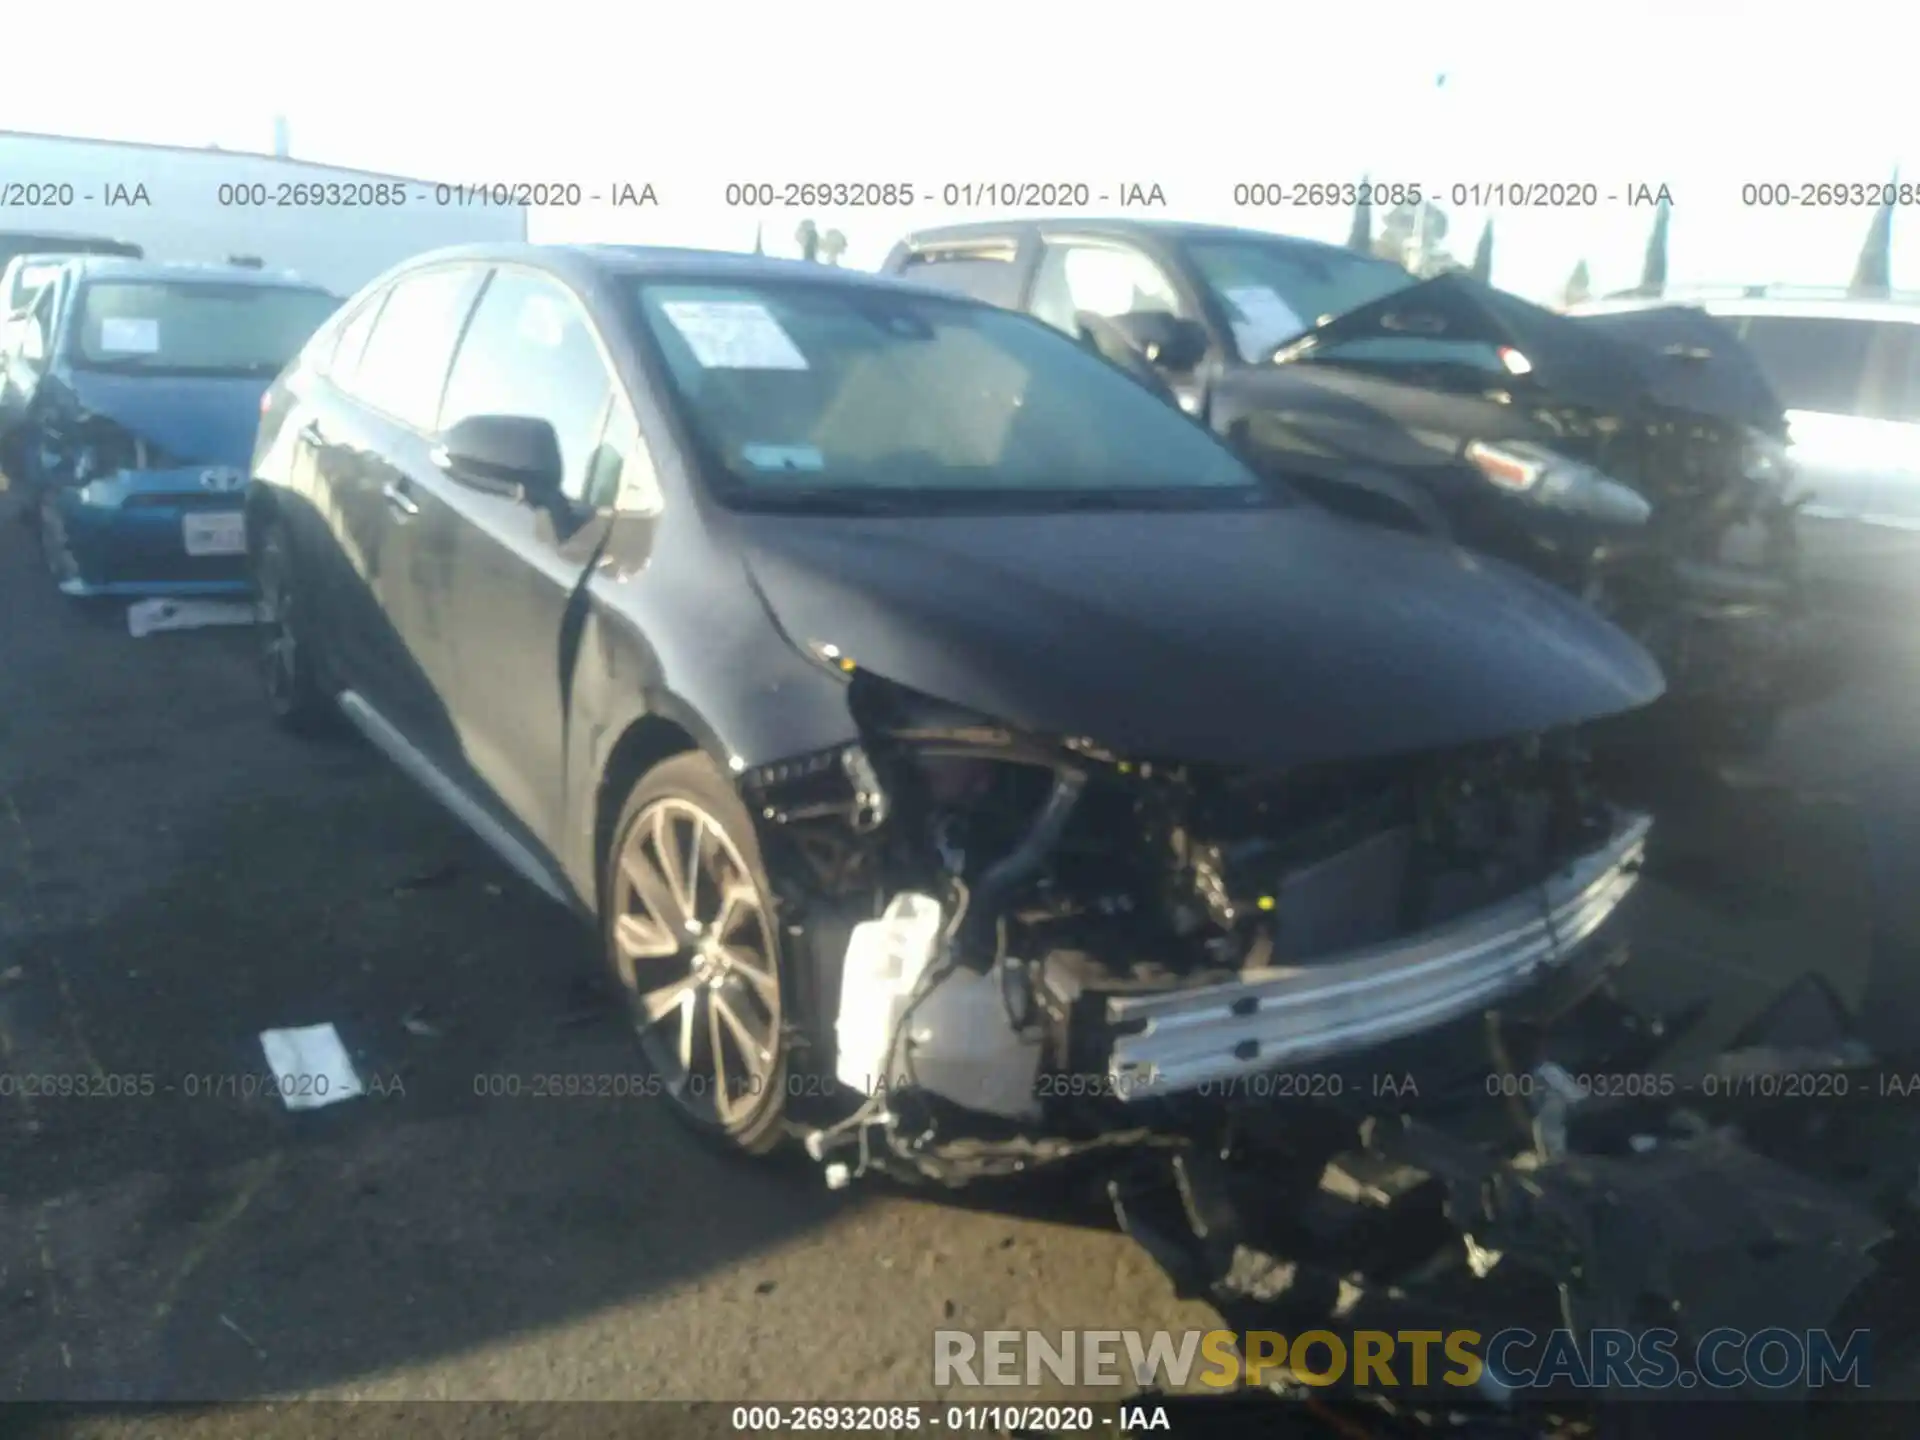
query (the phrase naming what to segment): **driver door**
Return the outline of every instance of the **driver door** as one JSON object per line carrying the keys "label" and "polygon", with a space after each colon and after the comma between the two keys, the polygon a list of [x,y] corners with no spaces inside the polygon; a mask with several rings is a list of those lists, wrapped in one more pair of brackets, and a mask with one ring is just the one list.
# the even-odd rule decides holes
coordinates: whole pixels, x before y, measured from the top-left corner
{"label": "driver door", "polygon": [[[548,273],[502,265],[486,288],[456,355],[439,414],[443,431],[474,415],[521,415],[546,420],[554,429],[563,462],[561,494],[545,505],[443,479],[421,541],[421,565],[444,578],[454,637],[455,710],[465,759],[507,820],[552,853],[563,853],[569,712],[587,602],[586,588],[618,508],[643,512],[652,487],[650,461],[592,315],[569,288]],[[622,525],[651,522],[629,516]]]}

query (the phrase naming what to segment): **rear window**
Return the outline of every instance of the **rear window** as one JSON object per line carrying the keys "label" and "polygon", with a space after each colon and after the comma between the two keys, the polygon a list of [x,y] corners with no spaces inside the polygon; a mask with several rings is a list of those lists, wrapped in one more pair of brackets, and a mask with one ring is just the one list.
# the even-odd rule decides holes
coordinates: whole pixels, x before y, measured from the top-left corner
{"label": "rear window", "polygon": [[1019,304],[1017,267],[1011,255],[973,252],[932,252],[910,255],[897,272],[899,278],[959,294],[1007,308],[1015,307]]}
{"label": "rear window", "polygon": [[1832,317],[1756,316],[1733,321],[1787,408],[1881,420],[1920,421],[1920,323]]}
{"label": "rear window", "polygon": [[316,289],[236,283],[104,280],[87,283],[80,293],[69,354],[76,367],[144,373],[271,376],[277,374],[339,306],[337,297]]}

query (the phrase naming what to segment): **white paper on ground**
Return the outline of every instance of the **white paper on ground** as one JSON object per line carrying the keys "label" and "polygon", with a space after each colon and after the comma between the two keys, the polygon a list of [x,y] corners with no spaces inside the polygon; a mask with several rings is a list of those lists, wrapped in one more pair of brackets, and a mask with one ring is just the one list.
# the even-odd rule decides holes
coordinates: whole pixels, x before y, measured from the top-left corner
{"label": "white paper on ground", "polygon": [[101,320],[100,347],[103,351],[132,354],[150,354],[160,349],[159,323],[157,319],[125,317],[106,317]]}
{"label": "white paper on ground", "polygon": [[333,1024],[329,1023],[307,1027],[261,1031],[260,1038],[267,1063],[280,1083],[280,1094],[288,1110],[314,1109],[361,1095],[364,1089]]}
{"label": "white paper on ground", "polygon": [[699,364],[706,368],[737,369],[807,370],[808,362],[772,314],[761,304],[750,302],[716,302],[672,301],[661,304],[662,311],[685,339]]}
{"label": "white paper on ground", "polygon": [[1232,325],[1243,357],[1252,360],[1310,328],[1276,292],[1266,286],[1226,287],[1222,292],[1223,296],[1244,319]]}
{"label": "white paper on ground", "polygon": [[253,602],[246,600],[156,598],[137,602],[129,606],[127,614],[129,632],[136,639],[154,632],[256,623],[257,613]]}

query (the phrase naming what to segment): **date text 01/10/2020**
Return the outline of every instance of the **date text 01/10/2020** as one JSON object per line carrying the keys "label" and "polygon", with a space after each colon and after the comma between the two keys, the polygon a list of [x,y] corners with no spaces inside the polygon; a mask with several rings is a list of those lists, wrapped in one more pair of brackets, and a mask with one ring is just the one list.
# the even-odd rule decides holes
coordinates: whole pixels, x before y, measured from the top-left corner
{"label": "date text 01/10/2020", "polygon": [[898,1433],[920,1431],[999,1434],[1129,1434],[1173,1428],[1165,1406],[1148,1403],[1125,1403],[1117,1405],[976,1403],[838,1404],[834,1403],[736,1405],[730,1412],[731,1429],[744,1433]]}

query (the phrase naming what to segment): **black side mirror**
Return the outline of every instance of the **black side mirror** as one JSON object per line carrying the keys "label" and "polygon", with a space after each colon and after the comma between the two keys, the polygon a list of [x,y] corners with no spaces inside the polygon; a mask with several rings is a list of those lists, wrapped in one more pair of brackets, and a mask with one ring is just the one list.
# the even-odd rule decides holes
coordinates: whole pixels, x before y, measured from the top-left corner
{"label": "black side mirror", "polygon": [[1125,338],[1127,344],[1158,369],[1182,374],[1192,369],[1206,356],[1210,343],[1207,331],[1199,322],[1159,311],[1137,311],[1114,317],[1112,322]]}
{"label": "black side mirror", "polygon": [[564,466],[556,432],[548,421],[535,417],[512,415],[469,415],[442,434],[433,453],[434,463],[452,478],[475,487],[513,496],[532,506],[545,506],[560,495]]}

